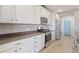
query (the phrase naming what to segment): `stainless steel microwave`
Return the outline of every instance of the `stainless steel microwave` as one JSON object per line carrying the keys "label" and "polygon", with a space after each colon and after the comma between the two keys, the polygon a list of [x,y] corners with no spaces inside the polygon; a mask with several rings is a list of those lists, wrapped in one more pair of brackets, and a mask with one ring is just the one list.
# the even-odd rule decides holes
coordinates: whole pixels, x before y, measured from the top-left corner
{"label": "stainless steel microwave", "polygon": [[48,18],[44,17],[41,17],[41,23],[42,25],[46,25],[48,22]]}

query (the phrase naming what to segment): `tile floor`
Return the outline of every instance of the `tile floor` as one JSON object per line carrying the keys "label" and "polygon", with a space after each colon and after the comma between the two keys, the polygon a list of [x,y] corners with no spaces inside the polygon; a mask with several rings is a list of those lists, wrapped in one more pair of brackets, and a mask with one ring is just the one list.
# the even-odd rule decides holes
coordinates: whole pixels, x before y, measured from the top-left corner
{"label": "tile floor", "polygon": [[70,37],[66,36],[66,37],[61,38],[63,39],[57,40],[56,40],[53,42],[52,43],[49,47],[43,49],[40,53],[72,53],[74,49],[74,39]]}

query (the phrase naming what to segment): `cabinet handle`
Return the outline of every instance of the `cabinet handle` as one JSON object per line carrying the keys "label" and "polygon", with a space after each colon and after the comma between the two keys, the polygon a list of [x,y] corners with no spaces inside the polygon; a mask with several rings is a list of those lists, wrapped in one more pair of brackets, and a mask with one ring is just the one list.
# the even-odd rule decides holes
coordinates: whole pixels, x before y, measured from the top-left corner
{"label": "cabinet handle", "polygon": [[32,51],[35,52],[36,52],[36,50]]}
{"label": "cabinet handle", "polygon": [[21,43],[16,43],[18,44],[14,44],[17,45]]}
{"label": "cabinet handle", "polygon": [[17,52],[17,50],[13,50],[16,52]]}
{"label": "cabinet handle", "polygon": [[22,49],[20,48],[19,48],[20,50]]}
{"label": "cabinet handle", "polygon": [[38,46],[33,46],[36,47]]}
{"label": "cabinet handle", "polygon": [[34,39],[36,39],[35,37]]}
{"label": "cabinet handle", "polygon": [[11,20],[14,21],[14,19]]}
{"label": "cabinet handle", "polygon": [[18,21],[17,18],[16,21]]}
{"label": "cabinet handle", "polygon": [[36,43],[38,42],[33,42]]}

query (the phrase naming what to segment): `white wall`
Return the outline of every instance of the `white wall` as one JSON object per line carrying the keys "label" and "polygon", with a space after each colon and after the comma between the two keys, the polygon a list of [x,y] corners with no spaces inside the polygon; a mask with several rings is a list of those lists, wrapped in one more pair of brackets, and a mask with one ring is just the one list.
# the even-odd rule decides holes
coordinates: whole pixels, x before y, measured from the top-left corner
{"label": "white wall", "polygon": [[79,10],[75,12],[74,11],[75,19],[75,38],[78,39],[79,42]]}
{"label": "white wall", "polygon": [[76,32],[79,32],[79,11],[77,11],[73,14],[75,15],[75,26]]}

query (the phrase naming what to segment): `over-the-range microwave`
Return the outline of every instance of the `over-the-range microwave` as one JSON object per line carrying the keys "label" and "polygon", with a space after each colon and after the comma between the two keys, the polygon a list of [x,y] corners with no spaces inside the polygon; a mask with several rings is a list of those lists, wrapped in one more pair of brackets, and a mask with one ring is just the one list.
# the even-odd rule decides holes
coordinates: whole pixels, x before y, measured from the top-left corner
{"label": "over-the-range microwave", "polygon": [[46,25],[48,22],[48,18],[44,17],[42,17],[40,18],[41,22],[42,25]]}

